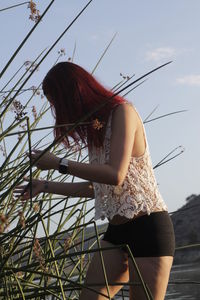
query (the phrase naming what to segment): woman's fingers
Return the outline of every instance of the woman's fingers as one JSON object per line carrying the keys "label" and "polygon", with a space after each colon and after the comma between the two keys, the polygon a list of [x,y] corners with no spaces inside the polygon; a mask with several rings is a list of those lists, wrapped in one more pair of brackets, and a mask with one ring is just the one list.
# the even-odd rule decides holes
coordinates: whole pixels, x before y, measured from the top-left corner
{"label": "woman's fingers", "polygon": [[20,188],[24,188],[29,184],[26,184],[20,185],[22,184],[18,185],[14,188],[16,189]]}
{"label": "woman's fingers", "polygon": [[[38,150],[33,148],[33,150],[32,148],[30,153],[35,153],[40,154],[44,151],[40,150]],[[29,152],[28,151],[28,153],[29,153]]]}
{"label": "woman's fingers", "polygon": [[46,153],[44,150],[42,150],[32,149],[30,153],[28,155],[32,160],[32,165],[33,165],[42,170],[47,170],[57,168],[57,166],[59,158],[58,158],[53,154],[47,151]]}
{"label": "woman's fingers", "polygon": [[26,152],[26,154],[29,158],[31,156],[33,159],[34,157],[37,158],[43,151],[35,149],[33,149],[29,152]]}
{"label": "woman's fingers", "polygon": [[23,195],[23,194],[27,193],[27,191],[26,187],[24,188],[19,188],[14,190],[13,192],[15,196]]}
{"label": "woman's fingers", "polygon": [[24,190],[17,190],[19,191],[14,191],[14,194],[15,196],[20,195],[24,192],[26,191]]}
{"label": "woman's fingers", "polygon": [[[26,177],[24,177],[24,181],[28,182],[28,184],[25,184],[16,186],[13,192],[14,196],[21,199],[23,202],[23,200],[27,200],[31,198],[31,197],[35,197],[40,191],[39,188],[40,184],[40,180],[36,179],[32,179],[31,183],[30,180],[30,178]],[[30,185],[32,185],[32,192],[30,192]]]}
{"label": "woman's fingers", "polygon": [[[28,192],[27,191],[30,185],[28,184],[24,184],[26,185],[18,185],[14,188],[13,193],[16,195],[24,194]],[[29,182],[29,178],[27,177],[22,178],[25,180],[23,181]]]}
{"label": "woman's fingers", "polygon": [[26,185],[21,185],[23,186],[19,186],[15,187],[14,192],[17,191],[22,191],[27,189],[29,187]]}
{"label": "woman's fingers", "polygon": [[[27,200],[30,199],[30,191],[28,188],[26,191],[26,188],[24,189],[25,188],[14,191],[15,198],[16,197],[20,197],[22,201],[23,200]],[[35,194],[33,190],[32,192],[32,196],[34,197],[34,193]]]}
{"label": "woman's fingers", "polygon": [[24,190],[26,186],[17,186],[16,188],[15,186],[14,192],[20,190]]}
{"label": "woman's fingers", "polygon": [[31,151],[32,152],[38,153],[42,153],[43,151],[42,150],[38,150],[33,148]]}
{"label": "woman's fingers", "polygon": [[[40,152],[38,152],[32,151],[31,154],[32,159],[36,159],[41,155],[42,151]],[[42,159],[42,156],[41,157]]]}
{"label": "woman's fingers", "polygon": [[32,158],[36,158],[40,156],[41,155],[41,151],[40,153],[32,151],[31,152],[31,156]]}
{"label": "woman's fingers", "polygon": [[[45,154],[41,156],[42,152],[44,151],[33,149],[31,152],[31,157],[33,161],[33,164],[37,167],[43,169],[43,163],[46,159],[46,152]],[[39,158],[40,155],[41,157]],[[34,161],[37,160],[36,162]]]}
{"label": "woman's fingers", "polygon": [[28,181],[29,183],[30,179],[28,177],[24,176],[23,179],[24,181]]}

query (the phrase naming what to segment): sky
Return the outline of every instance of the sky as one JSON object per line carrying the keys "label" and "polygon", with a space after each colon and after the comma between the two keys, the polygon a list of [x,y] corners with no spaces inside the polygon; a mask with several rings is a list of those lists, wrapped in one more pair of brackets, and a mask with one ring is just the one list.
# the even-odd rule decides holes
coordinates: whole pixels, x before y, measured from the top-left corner
{"label": "sky", "polygon": [[[157,107],[152,117],[157,117],[169,113],[182,110],[187,110],[186,112],[169,116],[145,124],[149,145],[154,166],[170,152],[177,147],[182,146],[174,154],[184,148],[185,150],[181,155],[156,169],[155,173],[161,193],[171,213],[185,204],[185,199],[192,194],[200,194],[200,161],[199,157],[200,149],[200,124],[199,120],[200,110],[200,42],[199,36],[200,20],[199,16],[200,6],[200,0],[170,0],[166,1],[154,0],[94,0],[55,47],[47,58],[41,65],[39,70],[27,84],[27,87],[38,84],[57,58],[59,49],[64,48],[66,53],[62,60],[72,57],[73,50],[76,44],[74,62],[81,65],[89,71],[92,71],[102,53],[114,35],[117,33],[113,42],[94,74],[98,80],[108,88],[112,87],[121,80],[120,73],[125,76],[132,76],[134,73],[136,78],[164,63],[172,60],[172,63],[149,76],[147,81],[128,95],[127,99],[133,103],[139,112],[143,120]],[[15,71],[27,60],[34,60],[41,51],[50,46],[84,6],[88,2],[84,0],[56,0],[46,16],[5,73],[1,83],[6,82]],[[29,11],[26,4],[16,8],[0,12],[1,52],[0,68],[2,69],[17,47],[34,24],[29,18]],[[17,0],[0,0],[0,9],[22,2]],[[51,1],[34,0],[41,13]],[[50,115],[47,124],[54,124]]]}

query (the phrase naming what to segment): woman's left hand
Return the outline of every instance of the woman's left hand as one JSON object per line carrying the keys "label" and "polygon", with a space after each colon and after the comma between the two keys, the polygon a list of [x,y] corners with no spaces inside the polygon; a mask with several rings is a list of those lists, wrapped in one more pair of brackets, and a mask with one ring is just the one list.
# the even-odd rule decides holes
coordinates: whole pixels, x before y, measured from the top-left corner
{"label": "woman's left hand", "polygon": [[31,155],[31,157],[33,165],[42,170],[46,170],[53,169],[58,170],[60,158],[49,152],[44,153],[39,160],[35,163],[34,164],[34,160],[35,160],[40,156],[43,151],[34,149],[31,152],[31,153],[32,154],[27,153],[29,157]]}

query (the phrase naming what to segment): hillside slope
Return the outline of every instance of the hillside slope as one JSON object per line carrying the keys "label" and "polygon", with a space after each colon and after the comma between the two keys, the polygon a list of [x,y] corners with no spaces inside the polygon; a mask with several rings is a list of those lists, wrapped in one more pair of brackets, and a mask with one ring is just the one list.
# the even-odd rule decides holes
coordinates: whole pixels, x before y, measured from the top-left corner
{"label": "hillside slope", "polygon": [[[187,263],[191,262],[200,261],[200,195],[193,195],[187,198],[188,202],[186,204],[171,215],[172,221],[174,225],[175,234],[176,238],[176,247],[178,248],[183,246],[190,245],[190,247],[182,249],[183,250],[178,249],[176,250],[174,263],[180,264],[181,263]],[[199,244],[199,246],[191,246],[195,244]]]}

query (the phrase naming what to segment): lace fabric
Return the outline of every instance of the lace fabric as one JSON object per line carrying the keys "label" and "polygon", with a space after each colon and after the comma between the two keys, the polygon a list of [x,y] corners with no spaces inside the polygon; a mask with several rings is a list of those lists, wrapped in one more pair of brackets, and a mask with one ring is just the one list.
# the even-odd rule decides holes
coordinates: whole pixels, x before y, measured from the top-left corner
{"label": "lace fabric", "polygon": [[[146,148],[144,154],[139,157],[131,157],[131,158],[126,176],[122,185],[118,186],[93,182],[93,184],[95,195],[95,220],[101,218],[102,220],[106,218],[112,219],[116,214],[131,219],[140,212],[145,212],[148,214],[155,211],[168,210],[159,191],[153,169],[144,125],[143,127],[146,144]],[[89,154],[89,160],[91,164],[103,164],[108,163],[109,159],[111,135],[111,131],[112,111],[108,120],[105,135],[104,143],[102,148],[97,148],[93,146]]]}

